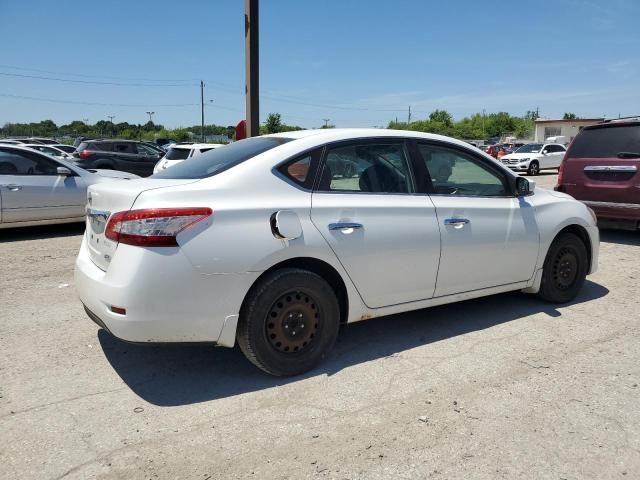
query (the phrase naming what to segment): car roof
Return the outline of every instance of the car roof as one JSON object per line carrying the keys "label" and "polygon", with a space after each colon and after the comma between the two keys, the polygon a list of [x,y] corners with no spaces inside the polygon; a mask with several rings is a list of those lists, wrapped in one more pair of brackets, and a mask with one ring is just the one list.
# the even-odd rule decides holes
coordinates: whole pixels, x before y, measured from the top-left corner
{"label": "car roof", "polygon": [[264,137],[281,137],[293,140],[303,139],[313,137],[313,139],[319,142],[325,142],[364,138],[412,138],[447,142],[461,146],[468,149],[470,145],[465,141],[441,135],[414,131],[389,129],[365,128],[333,128],[331,129],[317,129],[293,131],[266,135]]}
{"label": "car roof", "polygon": [[182,143],[180,144],[171,144],[170,148],[175,149],[182,149],[205,148],[217,148],[222,146],[225,144],[217,144],[199,143],[185,144],[187,143]]}
{"label": "car roof", "polygon": [[627,126],[640,126],[640,117],[629,117],[631,118],[615,119],[609,120],[596,124],[587,126],[582,129],[584,130],[591,130],[605,128],[611,128]]}

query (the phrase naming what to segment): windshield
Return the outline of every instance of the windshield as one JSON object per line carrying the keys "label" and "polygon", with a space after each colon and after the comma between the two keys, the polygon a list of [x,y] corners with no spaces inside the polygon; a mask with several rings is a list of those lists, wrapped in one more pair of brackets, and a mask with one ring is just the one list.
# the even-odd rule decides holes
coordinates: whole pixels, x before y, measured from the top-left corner
{"label": "windshield", "polygon": [[533,143],[535,144],[528,144],[524,145],[517,149],[514,153],[539,153],[543,146],[543,144]]}
{"label": "windshield", "polygon": [[209,177],[234,166],[271,149],[281,145],[292,139],[282,137],[254,137],[238,141],[221,148],[214,149],[194,157],[187,162],[182,162],[170,168],[163,170],[151,177],[157,178],[186,179],[195,179]]}

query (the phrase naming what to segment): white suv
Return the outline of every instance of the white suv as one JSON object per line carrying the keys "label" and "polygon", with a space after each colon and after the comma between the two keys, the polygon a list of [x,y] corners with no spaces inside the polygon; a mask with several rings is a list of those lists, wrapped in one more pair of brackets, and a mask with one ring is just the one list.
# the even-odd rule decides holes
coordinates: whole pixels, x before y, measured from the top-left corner
{"label": "white suv", "polygon": [[156,164],[153,171],[154,174],[192,157],[216,148],[222,147],[223,144],[191,143],[183,143],[179,144],[174,144],[169,148],[167,152]]}
{"label": "white suv", "polygon": [[500,161],[511,170],[525,172],[530,175],[538,175],[540,170],[549,169],[558,169],[567,149],[562,144],[544,143],[532,143],[524,145],[517,149],[514,153],[503,156]]}

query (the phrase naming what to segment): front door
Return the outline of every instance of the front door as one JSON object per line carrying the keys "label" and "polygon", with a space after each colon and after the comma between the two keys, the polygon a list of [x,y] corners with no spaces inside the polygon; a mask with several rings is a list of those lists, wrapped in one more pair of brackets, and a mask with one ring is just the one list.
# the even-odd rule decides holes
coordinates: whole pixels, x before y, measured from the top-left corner
{"label": "front door", "polygon": [[432,202],[435,206],[440,228],[442,249],[435,296],[443,296],[529,280],[533,275],[538,254],[539,239],[534,207],[524,198],[515,198],[510,191],[507,180],[507,174],[491,161],[461,149],[427,142],[418,144],[418,149],[426,170]]}
{"label": "front door", "polygon": [[80,176],[62,176],[57,174],[57,167],[62,165],[42,154],[6,149],[0,149],[0,193],[2,197],[2,219],[4,223],[71,218],[83,216],[84,205],[86,201],[86,184]]}
{"label": "front door", "polygon": [[435,209],[428,196],[417,194],[409,163],[408,150],[403,140],[365,140],[329,146],[325,153],[319,181],[312,196],[312,221],[328,243],[345,269],[367,306],[374,308],[431,298],[434,292],[440,253],[440,237]]}

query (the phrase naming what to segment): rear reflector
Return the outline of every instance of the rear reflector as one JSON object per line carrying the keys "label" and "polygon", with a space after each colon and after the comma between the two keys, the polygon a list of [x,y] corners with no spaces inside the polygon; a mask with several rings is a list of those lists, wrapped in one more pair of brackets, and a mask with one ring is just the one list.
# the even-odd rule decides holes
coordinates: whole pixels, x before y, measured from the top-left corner
{"label": "rear reflector", "polygon": [[165,208],[132,210],[113,214],[109,219],[105,229],[105,237],[116,242],[138,246],[163,247],[178,246],[176,238],[178,234],[207,218],[213,214],[213,210],[209,208],[201,208]]}
{"label": "rear reflector", "polygon": [[126,315],[126,309],[124,308],[113,306],[112,307],[111,305],[110,310],[114,313],[122,315]]}

